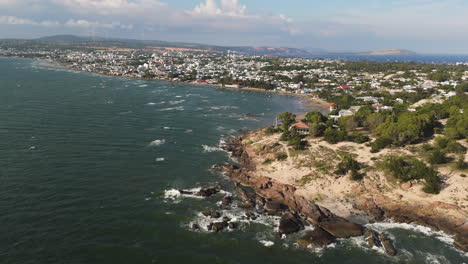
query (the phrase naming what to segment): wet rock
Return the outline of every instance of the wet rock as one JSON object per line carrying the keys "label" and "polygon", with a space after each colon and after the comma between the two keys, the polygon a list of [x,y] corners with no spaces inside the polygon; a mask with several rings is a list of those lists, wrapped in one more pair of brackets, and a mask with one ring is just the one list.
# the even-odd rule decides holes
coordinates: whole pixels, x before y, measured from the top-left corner
{"label": "wet rock", "polygon": [[238,206],[241,208],[248,210],[252,210],[255,206],[255,204],[251,201],[247,201],[242,203]]}
{"label": "wet rock", "polygon": [[302,237],[297,241],[298,245],[302,248],[307,248],[311,245],[315,247],[322,247],[326,246],[335,242],[335,237],[332,236],[332,235],[321,228],[320,227],[316,227],[313,231],[309,231],[305,233],[303,237]]}
{"label": "wet rock", "polygon": [[259,208],[263,208],[265,204],[265,199],[262,197],[257,195],[255,198],[255,202],[256,204]]}
{"label": "wet rock", "polygon": [[397,252],[393,245],[391,240],[386,236],[386,234],[382,232],[383,233],[380,233],[381,242],[384,249],[385,249],[386,253],[392,256],[398,255],[397,254]]}
{"label": "wet rock", "polygon": [[202,189],[195,194],[197,196],[205,197],[209,197],[219,192],[221,188],[221,186],[220,185],[216,185],[214,186]]}
{"label": "wet rock", "polygon": [[379,238],[375,231],[371,230],[373,229],[369,229],[364,233],[364,237],[367,243],[370,248],[376,247],[380,247],[381,246]]}
{"label": "wet rock", "polygon": [[294,215],[290,213],[286,213],[281,217],[279,227],[279,233],[287,235],[298,232],[302,227],[301,221]]}
{"label": "wet rock", "polygon": [[266,201],[265,206],[266,207],[264,207],[267,212],[271,214],[278,214],[282,212],[284,207],[281,203],[272,201]]}
{"label": "wet rock", "polygon": [[228,206],[232,204],[232,197],[230,196],[225,196],[222,200],[222,205],[224,206]]}
{"label": "wet rock", "polygon": [[241,201],[246,202],[251,200],[246,191],[240,187],[236,187],[236,193],[238,197]]}
{"label": "wet rock", "polygon": [[252,220],[256,220],[257,218],[257,217],[254,213],[250,212],[246,212],[246,215],[247,219]]}
{"label": "wet rock", "polygon": [[237,224],[233,222],[229,222],[228,225],[228,226],[230,229],[234,229],[237,228]]}
{"label": "wet rock", "polygon": [[185,190],[179,189],[178,192],[179,190],[180,194],[185,195],[193,195],[195,192]]}
{"label": "wet rock", "polygon": [[200,226],[199,225],[194,223],[194,225],[193,223],[191,228],[193,231],[200,230]]}
{"label": "wet rock", "polygon": [[207,226],[207,230],[210,231],[211,231],[213,227],[213,223],[209,223]]}
{"label": "wet rock", "polygon": [[218,212],[209,210],[204,210],[206,211],[202,211],[202,214],[207,217],[216,218],[220,218],[221,216],[222,215]]}
{"label": "wet rock", "polygon": [[321,227],[332,235],[338,238],[348,238],[363,235],[363,229],[360,225],[350,222],[344,218],[338,217],[330,217],[332,218],[327,218],[319,223],[320,228]]}
{"label": "wet rock", "polygon": [[455,236],[454,245],[457,248],[463,251],[464,252],[468,252],[468,236],[467,236],[463,234],[459,234]]}
{"label": "wet rock", "polygon": [[230,221],[230,218],[229,218],[225,216],[225,217],[222,218],[222,221],[226,223]]}
{"label": "wet rock", "polygon": [[213,223],[212,227],[212,231],[217,233],[218,232],[222,231],[222,230],[228,226],[228,224],[224,222],[216,222],[214,223]]}

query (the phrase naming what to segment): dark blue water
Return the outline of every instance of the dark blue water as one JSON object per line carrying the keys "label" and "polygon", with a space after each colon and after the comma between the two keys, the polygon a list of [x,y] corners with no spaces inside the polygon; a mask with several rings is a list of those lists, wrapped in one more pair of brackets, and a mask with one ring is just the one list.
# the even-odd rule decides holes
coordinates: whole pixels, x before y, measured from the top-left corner
{"label": "dark blue water", "polygon": [[402,55],[363,55],[341,54],[329,54],[325,55],[318,55],[308,56],[311,58],[318,58],[337,59],[353,61],[360,61],[383,62],[413,62],[429,64],[449,64],[464,63],[468,63],[468,55],[455,55],[433,54]]}
{"label": "dark blue water", "polygon": [[296,112],[303,111],[304,103],[296,98],[269,94],[226,90],[209,87],[182,85],[161,82],[109,77],[45,67],[28,60],[0,59],[0,263],[341,263],[468,263],[467,258],[441,239],[450,239],[439,234],[430,233],[410,227],[386,224],[375,228],[389,231],[400,253],[397,257],[389,257],[379,251],[364,248],[362,238],[341,241],[331,248],[316,252],[296,249],[293,245],[294,237],[283,240],[276,237],[273,228],[267,223],[274,224],[276,219],[262,218],[256,222],[243,224],[237,231],[217,234],[190,231],[189,224],[200,220],[199,211],[208,208],[217,208],[218,196],[206,200],[170,196],[172,189],[201,187],[220,182],[227,184],[222,174],[212,169],[212,165],[229,160],[229,156],[218,148],[220,142],[240,129],[251,130],[271,124],[276,114],[286,110]]}

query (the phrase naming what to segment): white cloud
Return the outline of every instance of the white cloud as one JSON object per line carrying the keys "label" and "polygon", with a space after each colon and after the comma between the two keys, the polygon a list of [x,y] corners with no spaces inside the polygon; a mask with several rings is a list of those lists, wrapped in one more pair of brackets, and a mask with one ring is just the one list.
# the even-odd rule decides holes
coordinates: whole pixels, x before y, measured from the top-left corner
{"label": "white cloud", "polygon": [[243,17],[246,16],[246,12],[247,6],[240,4],[238,0],[221,0],[221,5],[219,6],[217,0],[205,0],[205,1],[196,6],[194,9],[187,12],[188,13],[195,16],[206,16],[210,17],[217,16]]}
{"label": "white cloud", "polygon": [[21,18],[14,16],[0,16],[0,24],[7,25],[27,25],[46,26],[55,26],[60,24],[56,21],[52,21],[48,20],[38,22],[30,19]]}
{"label": "white cloud", "polygon": [[133,27],[134,26],[130,24],[128,25],[121,24],[120,22],[107,23],[93,22],[82,19],[77,20],[71,19],[64,24],[64,26],[71,27],[93,28],[103,28],[112,29],[116,28],[127,29],[132,29]]}
{"label": "white cloud", "polygon": [[158,0],[87,0],[49,0],[56,4],[62,6],[66,8],[72,12],[88,14],[113,15],[136,15],[147,14],[156,11],[160,11],[168,7],[168,5]]}

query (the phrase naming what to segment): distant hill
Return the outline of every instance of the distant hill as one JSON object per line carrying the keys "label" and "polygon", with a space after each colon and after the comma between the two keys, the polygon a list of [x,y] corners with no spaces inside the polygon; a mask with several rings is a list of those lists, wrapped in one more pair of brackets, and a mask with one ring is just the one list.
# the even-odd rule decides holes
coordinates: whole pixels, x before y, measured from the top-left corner
{"label": "distant hill", "polygon": [[205,50],[212,51],[227,52],[228,50],[250,55],[288,56],[306,56],[311,54],[308,51],[294,48],[283,47],[279,48],[269,47],[230,46],[220,46],[196,43],[174,42],[154,40],[139,40],[129,39],[107,38],[95,37],[97,38],[86,37],[71,35],[57,35],[53,36],[49,36],[36,39],[36,41],[44,42],[76,44],[83,43],[87,44],[92,43],[104,46],[113,46],[131,48],[160,47],[166,47],[181,48]]}
{"label": "distant hill", "polygon": [[57,46],[71,48],[69,47],[79,48],[91,46],[112,47],[138,49],[153,48],[157,47],[166,48],[178,48],[200,50],[215,52],[222,52],[233,51],[247,55],[293,57],[310,57],[320,55],[410,55],[415,55],[416,53],[412,51],[401,49],[387,49],[376,51],[356,53],[351,52],[347,53],[338,53],[328,52],[322,49],[311,49],[307,50],[303,49],[284,47],[265,47],[235,46],[222,46],[196,43],[176,42],[153,40],[142,40],[118,38],[112,38],[94,37],[70,35],[53,35],[30,40],[14,40],[17,44],[24,42],[28,45],[38,46],[45,45],[49,47]]}
{"label": "distant hill", "polygon": [[384,50],[370,51],[371,52],[354,53],[357,55],[414,55],[418,54],[416,52],[404,49],[382,49]]}

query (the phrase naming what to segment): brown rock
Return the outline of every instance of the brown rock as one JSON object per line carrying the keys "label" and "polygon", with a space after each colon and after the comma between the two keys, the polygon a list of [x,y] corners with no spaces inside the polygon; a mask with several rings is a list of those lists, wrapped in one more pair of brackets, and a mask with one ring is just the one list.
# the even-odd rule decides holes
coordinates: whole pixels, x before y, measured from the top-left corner
{"label": "brown rock", "polygon": [[401,188],[404,190],[407,190],[411,188],[412,187],[412,183],[408,181],[409,182],[405,182],[401,184]]}
{"label": "brown rock", "polygon": [[334,237],[330,234],[321,228],[319,227],[315,227],[314,231],[309,231],[305,233],[303,237],[302,237],[297,241],[298,245],[302,248],[307,248],[311,245],[312,245],[316,247],[323,247],[328,245],[334,242],[335,241],[335,237]]}
{"label": "brown rock", "polygon": [[350,222],[345,219],[336,216],[332,218],[328,218],[323,221],[320,222],[319,225],[321,227],[329,233],[334,236],[338,238],[348,238],[356,236],[360,236],[363,235],[363,229],[360,225],[353,223]]}
{"label": "brown rock", "polygon": [[298,232],[301,229],[302,225],[300,220],[294,215],[290,213],[286,213],[281,217],[279,225],[279,233],[287,235]]}
{"label": "brown rock", "polygon": [[386,235],[384,233],[380,233],[381,242],[387,254],[393,256],[397,255],[397,252],[392,243],[390,239],[388,239]]}

